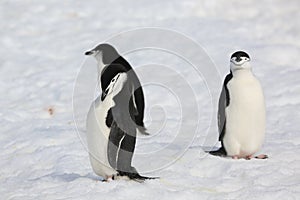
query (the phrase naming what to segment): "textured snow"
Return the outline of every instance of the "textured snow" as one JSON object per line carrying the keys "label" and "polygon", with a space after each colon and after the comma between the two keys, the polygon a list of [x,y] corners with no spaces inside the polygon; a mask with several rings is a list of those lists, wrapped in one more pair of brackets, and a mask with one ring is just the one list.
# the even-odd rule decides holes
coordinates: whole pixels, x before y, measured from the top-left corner
{"label": "textured snow", "polygon": [[[1,199],[155,199],[300,199],[300,116],[299,112],[300,108],[300,25],[299,1],[270,0],[254,1],[221,0],[151,1],[142,0],[138,1],[57,1],[19,0],[0,2],[0,46],[0,89],[1,93],[0,104],[1,127],[0,148],[0,189]],[[267,127],[265,143],[260,152],[268,154],[270,158],[266,160],[233,160],[210,156],[204,153],[203,138],[198,136],[182,157],[166,167],[146,174],[150,176],[161,176],[159,180],[149,180],[144,183],[122,180],[105,183],[92,172],[87,152],[76,131],[73,115],[72,99],[74,83],[81,65],[85,61],[84,52],[115,34],[131,29],[153,26],[178,31],[198,42],[202,46],[213,61],[223,78],[229,70],[229,57],[232,52],[239,49],[245,50],[251,55],[254,72],[260,80],[265,91],[267,110]],[[153,149],[164,148],[174,136],[171,130],[176,130],[175,123],[170,123],[166,131],[156,136],[138,138],[137,154]],[[153,124],[148,130],[155,130],[160,124],[163,114],[160,108],[154,107],[146,117],[146,125]],[[165,91],[146,88],[147,108],[159,102]],[[126,57],[134,67],[157,58],[159,63],[165,61],[150,53],[147,59],[144,54]],[[198,101],[200,108],[209,106],[207,89],[200,83]],[[203,109],[199,130],[206,130],[210,119],[210,109]],[[172,107],[175,100],[169,100],[162,103],[169,115],[173,116],[172,120],[176,120],[177,110]],[[156,163],[148,163],[147,158],[141,159],[135,158],[134,163],[138,170]],[[216,141],[218,134],[208,135],[209,141]],[[177,81],[170,76],[165,79],[176,85]],[[169,151],[176,151],[176,145],[169,147]],[[183,126],[191,127],[188,123]]]}

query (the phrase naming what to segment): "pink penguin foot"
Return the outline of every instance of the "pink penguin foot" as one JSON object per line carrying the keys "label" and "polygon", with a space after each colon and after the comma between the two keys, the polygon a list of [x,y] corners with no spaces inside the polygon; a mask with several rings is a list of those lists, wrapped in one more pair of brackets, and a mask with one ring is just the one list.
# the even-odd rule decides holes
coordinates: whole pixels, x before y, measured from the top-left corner
{"label": "pink penguin foot", "polygon": [[254,157],[251,155],[247,156],[245,158],[246,160],[250,160]]}
{"label": "pink penguin foot", "polygon": [[105,182],[110,182],[114,180],[114,175],[110,175],[112,176],[106,176],[104,180],[102,181]]}
{"label": "pink penguin foot", "polygon": [[267,159],[269,157],[267,155],[263,154],[259,155],[254,157],[257,159]]}
{"label": "pink penguin foot", "polygon": [[232,156],[232,159],[236,160],[240,158],[237,156]]}

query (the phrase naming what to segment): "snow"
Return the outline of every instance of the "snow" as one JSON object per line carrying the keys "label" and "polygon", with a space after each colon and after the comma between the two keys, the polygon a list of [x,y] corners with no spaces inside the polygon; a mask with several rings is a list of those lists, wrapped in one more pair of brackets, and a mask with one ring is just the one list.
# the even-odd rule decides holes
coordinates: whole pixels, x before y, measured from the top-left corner
{"label": "snow", "polygon": [[[1,133],[0,142],[0,187],[1,199],[133,199],[300,199],[300,127],[299,123],[300,95],[300,63],[298,59],[300,51],[299,1],[265,0],[257,2],[248,0],[242,1],[209,0],[163,1],[113,1],[59,1],[16,0],[12,1],[1,1],[0,62],[0,89],[2,98],[0,98]],[[147,109],[146,122],[152,135],[148,137],[139,136],[133,165],[145,175],[162,177],[157,180],[149,180],[144,183],[123,180],[104,183],[92,172],[84,140],[84,127],[85,109],[89,104],[79,104],[92,100],[96,78],[96,66],[83,73],[78,73],[82,67],[95,64],[92,60],[86,59],[83,53],[99,43],[119,33],[142,27],[156,27],[179,32],[194,40],[203,47],[223,78],[229,70],[229,57],[232,52],[239,49],[246,50],[252,58],[252,64],[254,72],[261,82],[265,92],[267,109],[267,128],[264,146],[259,153],[267,153],[270,158],[266,160],[234,160],[215,157],[206,154],[203,150],[215,144],[217,139],[216,124],[213,123],[210,134],[206,135],[213,111],[208,91],[205,85],[205,77],[200,77],[198,81],[185,63],[166,53],[152,50],[128,54],[126,58],[138,72],[139,66],[155,62],[162,65],[169,64],[187,80],[197,94],[194,99],[182,99],[187,102],[182,104],[184,110],[193,113],[196,100],[200,116],[199,127],[195,126],[193,117],[187,117],[185,112],[182,124],[178,124],[180,114],[176,99],[162,88],[145,86]],[[157,79],[164,80],[167,86],[173,85],[177,92],[185,91],[178,80],[179,75],[175,73],[169,76],[155,71]],[[142,83],[149,81],[143,73],[139,73]],[[80,90],[77,82],[84,83],[84,91]],[[73,91],[75,91],[74,109],[72,103]],[[91,94],[90,98],[83,98],[85,93]],[[73,118],[73,113],[76,118],[78,133]],[[163,123],[167,116],[165,127],[160,131]],[[155,153],[148,157],[146,153],[150,151]],[[168,64],[168,58],[172,58],[172,62]],[[178,132],[178,126],[183,129]],[[51,116],[49,109],[54,112]]]}

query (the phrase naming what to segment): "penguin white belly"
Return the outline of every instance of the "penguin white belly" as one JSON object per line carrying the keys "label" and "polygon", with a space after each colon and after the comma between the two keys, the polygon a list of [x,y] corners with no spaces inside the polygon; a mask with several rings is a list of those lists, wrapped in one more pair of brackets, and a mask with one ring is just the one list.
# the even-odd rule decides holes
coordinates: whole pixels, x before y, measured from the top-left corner
{"label": "penguin white belly", "polygon": [[113,101],[107,98],[102,102],[98,97],[92,104],[89,111],[87,118],[87,140],[90,160],[93,170],[96,174],[105,178],[112,175],[117,174],[117,171],[111,167],[108,160],[107,149],[109,138],[110,130],[105,123],[108,111],[112,106]]}
{"label": "penguin white belly", "polygon": [[227,86],[229,91],[230,101],[230,105],[225,109],[226,119],[226,131],[223,142],[228,156],[236,156],[243,157],[252,155],[257,152],[260,148],[263,142],[265,133],[265,106],[263,92],[259,82],[253,75],[248,77],[234,78],[229,82]]}

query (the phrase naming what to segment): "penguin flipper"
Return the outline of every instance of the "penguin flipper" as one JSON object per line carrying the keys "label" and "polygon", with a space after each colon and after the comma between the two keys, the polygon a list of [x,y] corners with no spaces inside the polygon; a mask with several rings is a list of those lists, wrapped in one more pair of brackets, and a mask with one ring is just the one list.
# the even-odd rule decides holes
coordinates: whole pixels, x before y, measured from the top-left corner
{"label": "penguin flipper", "polygon": [[219,99],[218,110],[218,123],[219,137],[219,141],[221,141],[222,147],[215,151],[209,151],[210,154],[216,156],[223,156],[221,157],[227,156],[227,153],[224,146],[223,141],[225,135],[226,129],[226,119],[225,110],[228,105],[229,107],[230,101],[230,95],[227,86],[227,84],[233,77],[232,73],[230,72],[225,78],[222,89]]}
{"label": "penguin flipper", "polygon": [[225,134],[226,120],[225,110],[228,105],[229,107],[230,101],[230,95],[227,87],[227,83],[231,80],[233,76],[231,72],[225,77],[225,78],[222,89],[219,99],[218,112],[218,123],[219,137],[219,141],[221,141],[222,143]]}

